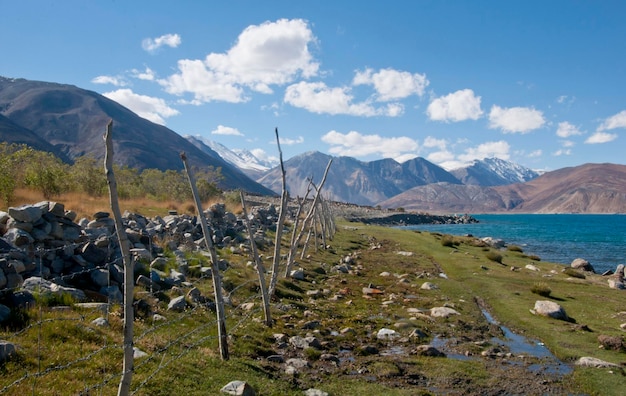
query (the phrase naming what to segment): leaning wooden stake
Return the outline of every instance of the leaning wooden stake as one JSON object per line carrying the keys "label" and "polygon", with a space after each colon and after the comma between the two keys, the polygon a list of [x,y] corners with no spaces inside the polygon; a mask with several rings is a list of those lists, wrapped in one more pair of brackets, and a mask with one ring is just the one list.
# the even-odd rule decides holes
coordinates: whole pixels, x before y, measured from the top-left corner
{"label": "leaning wooden stake", "polygon": [[269,293],[270,299],[274,294],[274,293],[278,277],[278,273],[281,256],[280,252],[281,248],[282,235],[285,218],[288,208],[287,209],[288,201],[288,194],[286,184],[286,174],[284,166],[282,152],[277,128],[275,128],[276,139],[279,152],[279,156],[282,179],[281,207],[280,208],[275,237],[274,256],[273,258],[272,271],[269,288]]}
{"label": "leaning wooden stake", "polygon": [[216,303],[216,311],[218,322],[218,332],[220,352],[222,360],[228,360],[229,356],[223,299],[222,292],[221,279],[219,271],[217,254],[212,241],[212,235],[209,229],[206,221],[197,189],[194,176],[187,163],[187,159],[184,152],[180,154],[191,188],[202,230],[207,248],[210,253],[211,263],[211,271],[213,282],[214,292]]}
{"label": "leaning wooden stake", "polygon": [[247,212],[244,195],[243,191],[240,191],[240,196],[242,204],[243,215],[247,228],[250,240],[250,244],[252,253],[258,274],[259,284],[261,291],[265,317],[265,322],[268,327],[272,327],[272,321],[270,309],[270,301],[265,280],[265,269],[259,255],[254,237],[253,232]]}
{"label": "leaning wooden stake", "polygon": [[[308,227],[312,220],[315,213],[316,207],[318,203],[320,198],[320,194],[327,177],[328,172],[332,163],[332,157],[328,163],[326,167],[321,181],[319,187],[316,187],[316,193],[308,213],[303,221],[301,229],[295,241],[296,245],[299,243],[305,231],[305,228]],[[289,276],[289,274],[293,265],[293,261],[287,263],[285,273],[285,277]]]}
{"label": "leaning wooden stake", "polygon": [[123,344],[123,370],[118,389],[118,396],[125,396],[130,393],[130,389],[134,367],[133,360],[133,332],[134,316],[133,305],[134,271],[133,264],[130,253],[130,244],[122,221],[122,217],[119,205],[117,191],[117,186],[113,170],[112,120],[107,125],[104,137],[105,141],[105,157],[104,166],[109,190],[111,207],[114,217],[117,235],[121,250],[124,268],[124,303]]}

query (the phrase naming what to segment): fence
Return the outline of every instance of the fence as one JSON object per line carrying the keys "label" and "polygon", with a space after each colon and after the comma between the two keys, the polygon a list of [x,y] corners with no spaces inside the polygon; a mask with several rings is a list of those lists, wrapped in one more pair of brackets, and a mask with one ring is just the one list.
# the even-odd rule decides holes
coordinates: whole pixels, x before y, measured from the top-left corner
{"label": "fence", "polygon": [[[4,329],[0,333],[0,339],[13,343],[17,348],[17,355],[0,367],[0,394],[53,394],[61,388],[69,394],[94,395],[115,393],[122,374],[123,341],[121,332],[123,311],[118,301],[110,301],[100,304],[76,304],[72,306],[56,306],[49,300],[38,298],[27,311],[28,318],[13,318],[13,323],[22,321],[21,328]],[[135,303],[136,319],[133,343],[136,348],[131,394],[142,394],[176,361],[192,351],[202,348],[217,350],[218,339],[216,317],[209,304],[190,305],[183,312],[167,311],[163,300],[167,298],[162,291],[136,288],[136,301],[149,302],[148,306],[158,305],[157,316],[143,312],[141,304]],[[252,275],[249,280],[244,280],[226,294],[226,317],[229,337],[238,337],[244,323],[254,316],[263,317],[262,304],[255,304],[252,310],[242,310],[243,303],[261,301],[261,295],[253,291],[258,283]],[[212,295],[210,277],[200,276],[185,283],[185,290],[196,288],[203,290],[202,295]],[[56,282],[62,283],[97,270],[106,269],[117,263],[120,259],[102,265],[59,277]],[[50,250],[37,250],[37,256],[42,257]],[[227,278],[231,268],[221,273]],[[4,288],[1,293],[17,291]],[[148,354],[141,358],[142,351]],[[74,248],[82,247],[77,243]]]}

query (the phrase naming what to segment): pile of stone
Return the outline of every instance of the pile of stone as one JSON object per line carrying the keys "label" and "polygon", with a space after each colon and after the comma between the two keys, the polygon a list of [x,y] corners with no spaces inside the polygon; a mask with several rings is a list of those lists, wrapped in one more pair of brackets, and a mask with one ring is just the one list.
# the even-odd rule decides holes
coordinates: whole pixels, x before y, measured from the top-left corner
{"label": "pile of stone", "polygon": [[[29,302],[33,298],[17,298],[26,291],[35,291],[49,293],[69,293],[77,299],[110,300],[120,300],[123,287],[123,266],[114,219],[105,212],[95,213],[92,220],[84,218],[76,221],[77,214],[65,209],[61,203],[45,201],[35,204],[9,208],[7,213],[0,211],[0,299],[6,304]],[[177,282],[161,282],[163,277],[180,278],[180,273],[166,274],[156,270],[164,267],[161,255],[164,248],[174,251],[181,266],[185,265],[183,251],[194,250],[205,246],[201,227],[196,216],[170,212],[167,216],[148,218],[138,214],[126,212],[123,216],[123,223],[131,245],[131,253],[135,259],[135,270],[140,270],[146,263],[157,263],[150,277],[153,282],[172,284]],[[204,213],[213,234],[213,241],[216,246],[237,249],[247,246],[244,234],[246,227],[242,219],[227,211],[224,204],[214,204]],[[268,243],[264,232],[276,224],[278,213],[274,206],[253,208],[250,218],[257,244]]]}

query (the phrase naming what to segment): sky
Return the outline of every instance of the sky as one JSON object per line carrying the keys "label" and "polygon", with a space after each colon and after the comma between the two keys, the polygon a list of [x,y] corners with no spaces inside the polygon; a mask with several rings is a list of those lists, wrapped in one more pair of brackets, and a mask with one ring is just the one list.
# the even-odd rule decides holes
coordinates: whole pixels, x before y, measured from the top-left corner
{"label": "sky", "polygon": [[314,1],[230,1],[0,0],[0,76],[69,84],[103,94],[137,113],[182,135],[199,135],[234,149],[247,149],[262,159],[276,159],[279,153],[273,129],[278,128],[284,160],[312,150],[336,156],[350,156],[366,162],[390,157],[400,162],[419,156],[450,170],[478,158],[497,157],[534,169],[547,171],[593,162],[626,164],[626,1],[527,0],[435,1]]}

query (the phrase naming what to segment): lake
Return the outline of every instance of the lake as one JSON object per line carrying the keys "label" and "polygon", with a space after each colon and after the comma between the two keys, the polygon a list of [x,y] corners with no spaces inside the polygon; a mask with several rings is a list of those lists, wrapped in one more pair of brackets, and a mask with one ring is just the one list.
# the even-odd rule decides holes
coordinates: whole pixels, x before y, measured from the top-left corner
{"label": "lake", "polygon": [[476,237],[491,237],[504,240],[508,245],[512,244],[521,246],[526,254],[534,254],[539,256],[541,260],[569,265],[575,258],[584,258],[592,264],[597,273],[615,269],[617,265],[626,263],[626,215],[622,214],[481,214],[473,216],[480,222],[475,224],[434,225],[430,224],[405,226],[401,228],[459,235],[471,234]]}

